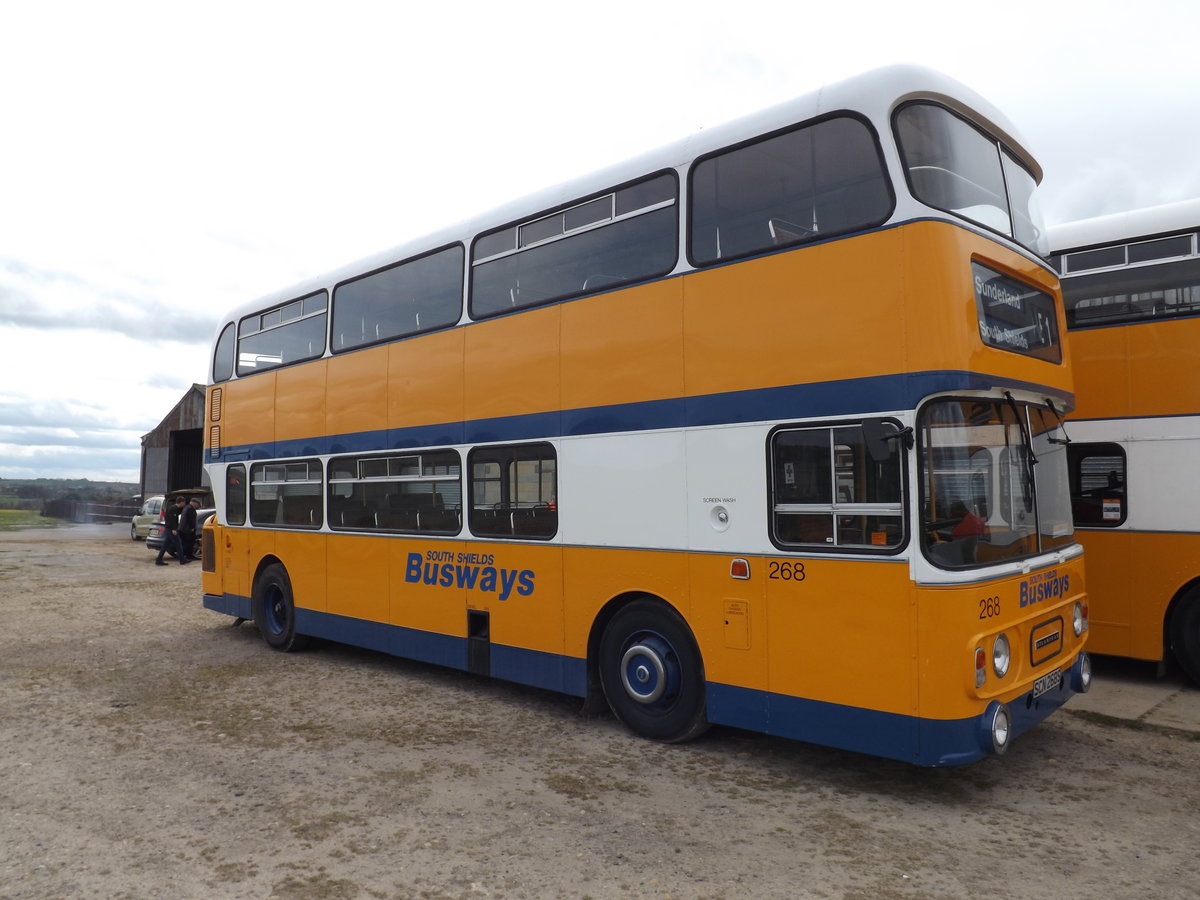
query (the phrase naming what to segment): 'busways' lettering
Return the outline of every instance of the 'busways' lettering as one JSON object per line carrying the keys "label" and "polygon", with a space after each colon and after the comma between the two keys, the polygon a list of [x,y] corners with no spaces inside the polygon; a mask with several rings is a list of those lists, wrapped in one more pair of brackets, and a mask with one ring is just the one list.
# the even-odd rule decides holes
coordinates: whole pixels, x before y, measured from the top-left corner
{"label": "'busways' lettering", "polygon": [[493,566],[468,565],[455,563],[426,561],[420,553],[408,553],[405,581],[414,584],[419,583],[447,588],[454,587],[498,594],[501,601],[508,600],[515,588],[517,595],[530,596],[535,588],[535,573],[531,570],[504,569]]}
{"label": "'busways' lettering", "polygon": [[1037,603],[1066,596],[1069,589],[1070,574],[1059,575],[1055,569],[1022,582],[1019,587],[1019,606],[1023,608]]}

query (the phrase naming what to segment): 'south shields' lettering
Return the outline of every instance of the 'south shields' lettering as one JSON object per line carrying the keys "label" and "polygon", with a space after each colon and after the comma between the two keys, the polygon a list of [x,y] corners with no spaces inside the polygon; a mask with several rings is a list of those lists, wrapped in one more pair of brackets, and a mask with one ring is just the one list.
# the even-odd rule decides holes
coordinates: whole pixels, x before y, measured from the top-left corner
{"label": "'south shields' lettering", "polygon": [[1059,575],[1055,569],[1036,575],[1022,582],[1019,587],[1019,606],[1023,608],[1042,602],[1061,598],[1067,595],[1069,589],[1070,575],[1066,574]]}
{"label": "'south shields' lettering", "polygon": [[405,581],[414,584],[419,583],[446,588],[456,587],[462,589],[498,594],[499,601],[507,601],[514,592],[521,596],[530,596],[535,588],[535,573],[528,569],[521,570],[460,562],[449,562],[425,559],[420,553],[409,553],[407,559]]}

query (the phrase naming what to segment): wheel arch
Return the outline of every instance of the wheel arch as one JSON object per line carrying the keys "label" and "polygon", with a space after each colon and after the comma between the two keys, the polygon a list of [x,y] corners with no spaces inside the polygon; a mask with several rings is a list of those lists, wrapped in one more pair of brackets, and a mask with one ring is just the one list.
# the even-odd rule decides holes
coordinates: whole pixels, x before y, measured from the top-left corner
{"label": "wheel arch", "polygon": [[1196,596],[1196,602],[1200,602],[1200,575],[1197,575],[1179,587],[1167,604],[1163,619],[1162,628],[1164,658],[1170,657],[1174,649],[1173,640],[1174,619],[1189,597]]}
{"label": "wheel arch", "polygon": [[613,597],[598,611],[592,622],[587,641],[586,667],[587,679],[584,712],[588,714],[596,714],[609,710],[601,683],[599,669],[599,650],[602,637],[609,624],[622,609],[637,601],[650,601],[660,604],[677,615],[687,630],[699,653],[699,642],[686,618],[678,607],[660,595],[651,592],[634,590],[624,592]]}
{"label": "wheel arch", "polygon": [[263,572],[270,566],[275,565],[281,566],[290,579],[287,567],[279,557],[272,553],[268,553],[259,560],[256,566],[250,585],[251,596],[253,596]]}

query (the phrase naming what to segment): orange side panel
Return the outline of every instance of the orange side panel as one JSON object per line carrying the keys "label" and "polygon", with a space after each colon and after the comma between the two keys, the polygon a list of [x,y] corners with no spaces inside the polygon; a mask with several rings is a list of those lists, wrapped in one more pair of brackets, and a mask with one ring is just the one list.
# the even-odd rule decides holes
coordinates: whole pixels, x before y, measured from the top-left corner
{"label": "orange side panel", "polygon": [[561,407],[559,360],[559,328],[561,309],[559,305],[487,321],[461,330],[465,332],[465,417],[468,421],[525,413],[558,411]]}
{"label": "orange side panel", "polygon": [[1165,619],[1170,603],[1183,587],[1200,576],[1200,534],[1133,532],[1121,530],[1104,531],[1098,530],[1078,530],[1077,537],[1084,548],[1089,581],[1089,598],[1092,627],[1089,650],[1098,653],[1119,655],[1148,660],[1162,660],[1164,653],[1164,635]]}
{"label": "orange side panel", "polygon": [[[700,394],[900,373],[949,370],[1003,373],[1006,378],[1070,390],[1067,350],[1061,362],[1049,362],[983,345],[980,339],[970,259],[974,258],[996,270],[1031,283],[1056,296],[1056,281],[1049,272],[977,235],[945,223],[927,222],[870,234],[853,241],[835,242],[684,276],[685,393]],[[945,267],[945,259],[962,259],[960,267]],[[1059,328],[1066,330],[1059,303]]]}
{"label": "orange side panel", "polygon": [[[823,245],[684,276],[685,393],[699,395],[903,371],[907,338],[901,311],[902,289],[901,233],[895,230],[867,236],[858,241]],[[836,352],[845,335],[853,336],[845,354]],[[862,266],[862,258],[870,258],[871,265]]]}
{"label": "orange side panel", "polygon": [[1132,410],[1130,372],[1127,356],[1127,336],[1131,328],[1097,328],[1071,332],[1069,336],[1075,367],[1075,378],[1077,405],[1072,417],[1081,419],[1100,418],[1128,418]]}
{"label": "orange side panel", "polygon": [[701,649],[707,680],[765,691],[769,686],[767,649],[771,642],[765,597],[768,571],[765,561],[756,557],[748,560],[751,578],[738,581],[730,576],[731,554],[693,554],[688,557],[691,591],[689,624]]}
{"label": "orange side panel", "polygon": [[682,280],[677,278],[623,291],[579,300],[562,306],[562,404],[565,409],[588,408],[603,405],[683,396]]}
{"label": "orange side panel", "polygon": [[[906,715],[917,713],[917,699],[912,677],[916,664],[917,645],[914,630],[916,599],[906,564],[816,559],[793,560],[780,557],[779,564],[792,563],[791,578],[781,577],[785,572],[772,569],[770,559],[754,561],[767,569],[767,624],[769,629],[770,691]],[[802,574],[795,571],[795,563],[803,564]]]}
{"label": "orange side panel", "polygon": [[222,445],[228,446],[271,443],[275,438],[275,398],[276,372],[265,372],[224,384]]}
{"label": "orange side panel", "polygon": [[379,430],[386,420],[387,404],[387,392],[381,387],[387,383],[388,369],[388,347],[379,347],[332,357],[328,362],[327,387],[327,400],[325,407],[327,434],[340,435]]}
{"label": "orange side panel", "polygon": [[325,433],[325,412],[324,405],[327,361],[319,360],[306,365],[281,368],[276,374],[276,419],[275,440],[310,439]]}
{"label": "orange side panel", "polygon": [[387,426],[393,428],[451,422],[456,423],[463,421],[464,366],[463,355],[468,328],[456,328],[388,346],[387,380],[373,386],[382,393],[386,386],[388,406]]}
{"label": "orange side panel", "polygon": [[328,612],[354,618],[382,622],[390,621],[390,603],[389,552],[394,540],[386,537],[355,535],[331,535],[326,550],[328,581]]}
{"label": "orange side panel", "polygon": [[[1078,530],[1075,537],[1085,549],[1084,561],[1089,583],[1089,627],[1088,650],[1096,653],[1129,656],[1132,651],[1133,598],[1131,594],[1130,539],[1134,536],[1128,531],[1100,531]],[[1162,658],[1161,613],[1166,601],[1160,601],[1157,617],[1158,649],[1153,658]]]}
{"label": "orange side panel", "polygon": [[1197,349],[1200,345],[1200,317],[1168,322],[1149,323],[1120,329],[1126,332],[1130,362],[1130,386],[1136,393],[1137,415],[1195,415],[1200,409],[1200,369],[1197,365]]}
{"label": "orange side panel", "polygon": [[563,583],[568,586],[569,603],[565,605],[565,654],[580,658],[586,657],[588,636],[597,614],[610,599],[623,595],[645,593],[660,597],[675,606],[686,619],[691,617],[687,554],[622,550],[600,550],[584,548],[564,547],[563,552]]}

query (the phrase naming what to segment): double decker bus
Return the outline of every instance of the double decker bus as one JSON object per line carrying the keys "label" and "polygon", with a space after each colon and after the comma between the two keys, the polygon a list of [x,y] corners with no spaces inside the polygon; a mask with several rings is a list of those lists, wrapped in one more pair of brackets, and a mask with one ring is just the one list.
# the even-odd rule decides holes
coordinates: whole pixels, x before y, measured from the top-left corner
{"label": "double decker bus", "polygon": [[1200,684],[1200,377],[1195,368],[1200,331],[1200,200],[1192,200],[1059,225],[1049,230],[1053,263],[1060,270],[1079,400],[1068,427],[1072,441],[1068,449],[1074,521],[1087,552],[1092,618],[1091,648],[1096,652],[1157,662],[1161,671],[1173,659],[1189,677]]}
{"label": "double decker bus", "polygon": [[295,651],[314,636],[580,696],[651,740],[684,741],[715,723],[930,765],[960,764],[994,754],[1090,684],[1082,552],[1073,537],[1062,416],[1074,406],[1058,280],[1046,263],[1033,192],[1042,172],[1004,116],[961,84],[918,67],[894,67],[865,74],[553,189],[231,311],[217,328],[207,400],[206,459],[218,511],[204,531],[204,605],[255,624],[271,648]]}

